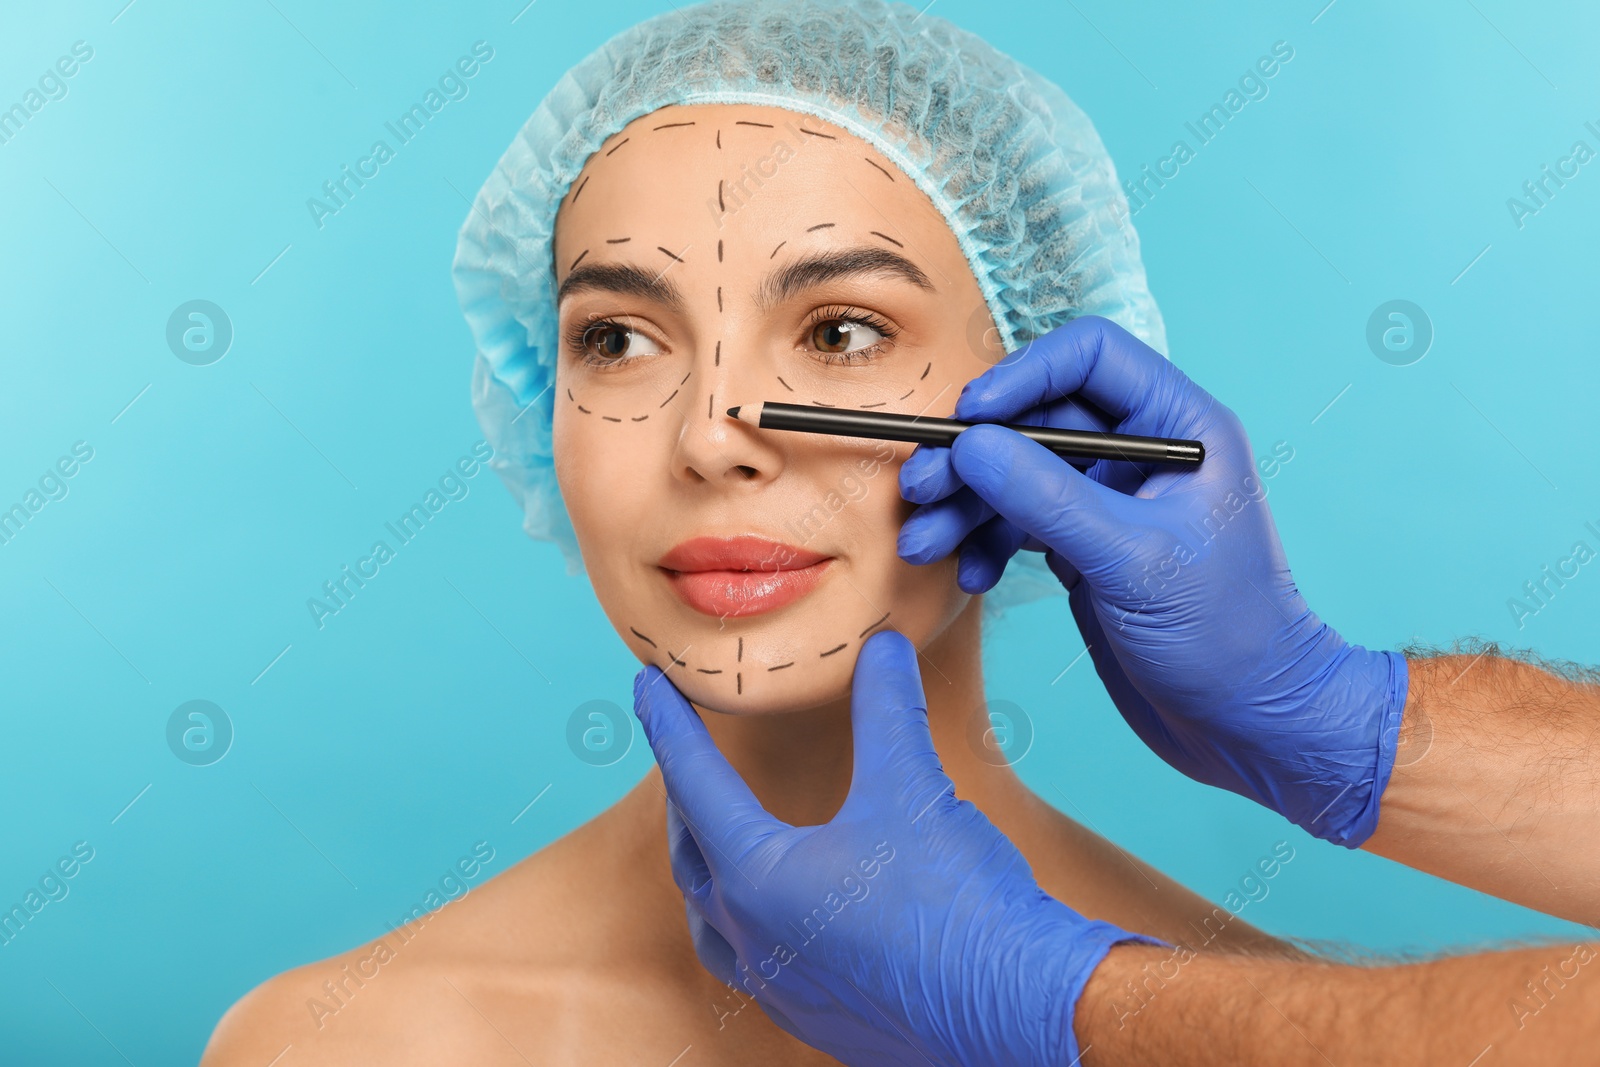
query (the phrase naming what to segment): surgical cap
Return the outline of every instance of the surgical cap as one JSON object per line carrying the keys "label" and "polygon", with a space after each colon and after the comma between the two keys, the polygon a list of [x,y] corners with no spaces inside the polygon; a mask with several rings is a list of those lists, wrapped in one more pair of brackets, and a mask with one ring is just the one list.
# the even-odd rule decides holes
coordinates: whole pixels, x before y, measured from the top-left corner
{"label": "surgical cap", "polygon": [[[1101,315],[1116,321],[1157,350],[1166,351],[1162,319],[1150,292],[1115,170],[1090,120],[1056,85],[969,33],[906,5],[870,0],[714,0],[655,17],[620,33],[564,75],[529,118],[477,195],[459,235],[453,270],[458,297],[477,346],[472,398],[497,471],[523,507],[525,533],[560,544],[572,573],[582,564],[554,474],[551,434],[558,339],[552,242],[557,208],[589,157],[625,125],[666,105],[767,104],[818,117],[873,145],[927,195],[957,237],[1007,352],[1079,315]],[[992,609],[1061,589],[1036,553],[1022,553],[987,600]]]}

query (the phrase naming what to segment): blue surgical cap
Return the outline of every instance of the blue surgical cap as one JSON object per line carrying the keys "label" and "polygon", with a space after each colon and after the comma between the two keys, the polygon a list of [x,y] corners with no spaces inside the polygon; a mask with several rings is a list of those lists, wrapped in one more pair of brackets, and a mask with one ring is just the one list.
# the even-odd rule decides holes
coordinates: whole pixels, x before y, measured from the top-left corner
{"label": "blue surgical cap", "polygon": [[[1166,350],[1162,319],[1150,292],[1115,170],[1090,120],[1057,86],[969,33],[906,5],[867,0],[713,0],[650,19],[619,34],[568,72],[541,102],[481,188],[460,233],[453,268],[456,290],[477,347],[472,390],[475,411],[495,455],[492,464],[523,507],[525,533],[560,544],[571,572],[582,564],[554,474],[551,435],[558,338],[552,241],[557,208],[591,154],[627,124],[664,106],[719,103],[775,106],[821,118],[866,141],[898,166],[931,200],[959,241],[1007,352],[1082,314],[1113,319],[1160,352]],[[1035,553],[1022,553],[987,602],[994,609],[1061,588]]]}

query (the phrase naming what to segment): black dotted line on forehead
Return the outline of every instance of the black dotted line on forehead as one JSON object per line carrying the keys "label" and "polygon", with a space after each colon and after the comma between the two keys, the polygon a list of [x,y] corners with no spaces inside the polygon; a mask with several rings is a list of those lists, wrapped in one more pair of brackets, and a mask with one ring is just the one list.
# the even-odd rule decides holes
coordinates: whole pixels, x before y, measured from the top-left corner
{"label": "black dotted line on forehead", "polygon": [[607,239],[606,244],[616,244],[627,243],[631,241],[631,236],[618,239]]}
{"label": "black dotted line on forehead", "polygon": [[684,121],[686,122],[669,123],[653,127],[653,130],[657,131],[665,129],[690,126],[697,124],[693,121]]}
{"label": "black dotted line on forehead", "polygon": [[865,157],[866,161],[886,176],[891,182],[895,181],[893,174],[889,171],[871,159]]}
{"label": "black dotted line on forehead", "polygon": [[802,126],[799,129],[801,133],[811,136],[826,139],[837,140],[836,136],[820,132],[807,129]]}
{"label": "black dotted line on forehead", "polygon": [[631,140],[631,138],[624,138],[604,154],[608,157],[614,154],[618,150]]}
{"label": "black dotted line on forehead", "polygon": [[810,233],[819,230],[833,227],[837,224],[830,222],[815,225],[807,228],[806,232]]}
{"label": "black dotted line on forehead", "polygon": [[589,253],[590,249],[585,249],[572,263],[569,267],[569,274]]}
{"label": "black dotted line on forehead", "polygon": [[878,231],[868,231],[873,235],[881,238],[891,243],[900,248],[906,247],[903,243],[889,236]]}
{"label": "black dotted line on forehead", "polygon": [[734,125],[742,125],[765,128],[769,129],[774,128],[773,124],[744,120],[737,120]]}

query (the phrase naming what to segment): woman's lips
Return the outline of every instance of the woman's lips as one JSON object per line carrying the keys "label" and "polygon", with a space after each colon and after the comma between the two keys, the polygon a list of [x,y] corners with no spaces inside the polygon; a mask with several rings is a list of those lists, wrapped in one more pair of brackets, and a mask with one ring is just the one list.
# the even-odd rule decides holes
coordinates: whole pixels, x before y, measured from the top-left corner
{"label": "woman's lips", "polygon": [[748,535],[732,538],[696,538],[678,545],[658,562],[681,601],[698,612],[721,618],[747,616],[776,610],[803,597],[815,587],[833,557]]}

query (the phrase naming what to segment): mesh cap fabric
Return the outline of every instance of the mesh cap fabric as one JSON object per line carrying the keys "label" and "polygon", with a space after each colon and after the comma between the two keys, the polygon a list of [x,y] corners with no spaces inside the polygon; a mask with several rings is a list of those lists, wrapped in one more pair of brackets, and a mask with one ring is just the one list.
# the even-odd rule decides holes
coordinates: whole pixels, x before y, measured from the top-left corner
{"label": "mesh cap fabric", "polygon": [[[521,503],[526,534],[560,544],[571,572],[582,567],[554,474],[551,435],[558,336],[552,244],[557,207],[591,155],[629,122],[668,105],[724,103],[775,106],[827,120],[874,146],[927,195],[959,241],[1007,352],[1082,314],[1106,316],[1163,353],[1166,336],[1112,164],[1090,120],[1056,85],[948,21],[880,0],[714,0],[655,17],[620,33],[565,74],[535,110],[478,193],[460,233],[453,268],[457,294],[477,347],[472,390],[474,408],[495,456],[491,464]],[[987,601],[993,610],[1061,588],[1036,553],[1021,553]]]}

